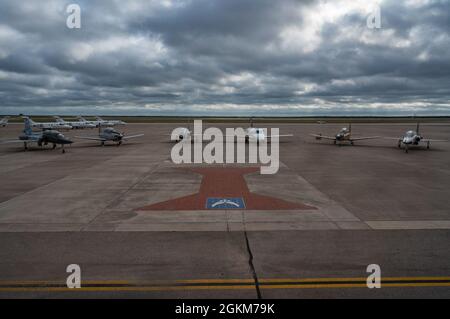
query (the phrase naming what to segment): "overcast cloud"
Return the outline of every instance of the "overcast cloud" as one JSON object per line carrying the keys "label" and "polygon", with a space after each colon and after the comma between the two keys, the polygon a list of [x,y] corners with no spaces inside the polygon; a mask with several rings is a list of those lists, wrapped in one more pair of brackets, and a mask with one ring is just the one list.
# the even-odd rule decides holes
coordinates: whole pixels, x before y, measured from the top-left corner
{"label": "overcast cloud", "polygon": [[[238,115],[383,114],[431,114],[450,115],[450,0],[388,0],[384,1],[356,0],[303,1],[291,0],[163,0],[159,1],[139,0],[123,1],[1,0],[0,5],[0,113],[55,114],[174,114]],[[71,3],[78,3],[81,8],[81,29],[67,29],[65,8]],[[381,8],[381,29],[369,29],[365,20],[378,2]]]}

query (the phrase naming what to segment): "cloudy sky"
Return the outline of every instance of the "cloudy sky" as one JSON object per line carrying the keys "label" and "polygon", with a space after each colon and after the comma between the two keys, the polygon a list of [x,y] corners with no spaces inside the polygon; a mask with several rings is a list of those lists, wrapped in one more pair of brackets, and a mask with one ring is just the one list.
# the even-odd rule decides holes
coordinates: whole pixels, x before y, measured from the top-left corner
{"label": "cloudy sky", "polygon": [[[0,0],[0,114],[58,114],[179,115],[192,114],[215,115],[236,115],[389,114],[396,115],[429,114],[450,115],[450,0],[344,0],[307,0],[132,0],[126,1]],[[66,8],[72,2],[81,6],[81,29],[68,29]],[[381,28],[368,28],[366,19],[378,6],[381,14]]]}

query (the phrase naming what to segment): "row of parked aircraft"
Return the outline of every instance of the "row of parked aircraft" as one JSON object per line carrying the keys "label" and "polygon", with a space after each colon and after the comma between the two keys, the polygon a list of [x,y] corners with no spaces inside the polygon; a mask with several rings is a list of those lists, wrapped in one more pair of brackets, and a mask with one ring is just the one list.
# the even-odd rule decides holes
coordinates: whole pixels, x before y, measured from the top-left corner
{"label": "row of parked aircraft", "polygon": [[32,127],[35,128],[39,128],[44,130],[51,129],[59,129],[63,130],[78,129],[93,128],[104,127],[108,127],[120,125],[126,125],[125,121],[117,120],[105,120],[97,116],[95,121],[90,121],[87,120],[81,116],[77,117],[78,121],[66,121],[62,118],[58,116],[54,116],[56,122],[35,122],[31,119],[27,117],[23,117],[29,119]]}
{"label": "row of parked aircraft", "polygon": [[[32,128],[37,128],[45,130],[58,129],[62,130],[79,129],[93,128],[104,127],[108,127],[120,125],[126,125],[126,122],[119,120],[105,120],[97,116],[95,121],[91,121],[87,120],[81,116],[77,116],[78,121],[66,121],[62,118],[58,116],[54,116],[56,122],[34,122],[31,118],[27,117],[22,117],[29,119]],[[9,117],[7,116],[0,120],[0,126],[4,127],[8,125]]]}
{"label": "row of parked aircraft", "polygon": [[[143,136],[145,134],[135,134],[126,136],[112,127],[118,125],[125,125],[125,122],[118,120],[104,120],[99,117],[94,121],[88,121],[79,116],[79,122],[67,122],[59,117],[55,117],[57,122],[37,123],[28,117],[24,117],[25,123],[25,127],[22,135],[16,140],[12,140],[0,142],[0,144],[20,142],[24,143],[25,150],[28,148],[28,143],[37,143],[38,146],[53,144],[53,150],[57,145],[61,145],[62,152],[65,153],[64,145],[74,143],[55,129],[99,128],[98,136],[75,136],[75,138],[88,140],[99,141],[102,146],[107,142],[113,142],[120,146],[126,140]],[[373,136],[353,137],[351,124],[347,127],[342,128],[335,136],[329,136],[321,134],[311,133],[310,135],[314,137],[318,140],[324,139],[333,141],[333,144],[338,145],[342,143],[347,142],[353,145],[355,141],[385,138],[384,139],[398,140],[398,148],[404,148],[407,153],[410,146],[425,143],[428,150],[431,142],[447,142],[447,140],[432,139],[424,138],[419,132],[420,125],[417,123],[416,130],[409,130],[401,137],[391,137]],[[250,140],[258,142],[273,139],[275,136],[266,135],[266,130],[262,128],[255,128],[251,119],[250,126],[245,131],[245,143]],[[179,128],[175,141],[179,142],[187,140],[193,140],[194,135],[189,128]],[[276,135],[277,138],[292,137],[293,134]],[[8,124],[8,118],[3,118],[0,123],[5,126]],[[40,128],[43,132],[33,132],[33,128]]]}
{"label": "row of parked aircraft", "polygon": [[[62,153],[65,153],[65,145],[71,144],[74,142],[66,137],[56,129],[98,128],[99,132],[97,136],[76,136],[74,138],[99,141],[102,146],[107,142],[112,142],[121,145],[125,140],[142,136],[145,134],[138,134],[127,136],[113,128],[112,126],[121,125],[125,125],[125,122],[117,120],[112,121],[99,118],[94,121],[87,121],[80,117],[79,122],[66,122],[62,119],[56,116],[56,122],[37,123],[28,117],[24,116],[24,128],[23,133],[17,139],[2,141],[0,141],[0,144],[19,143],[23,143],[25,151],[27,150],[29,144],[36,144],[41,147],[50,144],[51,144],[54,150],[57,145],[61,145]],[[32,131],[34,127],[42,130],[39,132]]]}
{"label": "row of parked aircraft", "polygon": [[[352,131],[351,124],[347,127],[342,128],[335,136],[329,136],[318,133],[319,134],[314,133],[308,134],[314,137],[318,140],[324,139],[328,140],[332,140],[334,145],[339,145],[343,143],[349,143],[353,146],[355,141],[375,139],[389,139],[398,141],[398,149],[403,147],[406,153],[409,151],[409,146],[418,145],[422,143],[426,143],[427,150],[428,148],[429,150],[431,142],[447,142],[448,140],[431,139],[425,138],[419,133],[420,124],[418,122],[415,130],[409,130],[401,137],[364,136],[360,137],[356,137],[352,136]],[[250,127],[246,129],[245,138],[246,143],[250,140],[259,141],[269,140],[276,136],[268,136],[263,128],[254,128],[253,123],[251,119]],[[193,134],[189,128],[180,128],[176,141],[179,142],[183,140],[188,140],[193,138]],[[293,134],[287,134],[283,135],[277,135],[277,137],[286,137],[293,136]]]}
{"label": "row of parked aircraft", "polygon": [[447,142],[447,140],[431,139],[425,138],[419,133],[420,125],[421,124],[417,123],[416,130],[408,130],[401,138],[395,137],[369,136],[365,137],[352,137],[351,123],[348,128],[346,127],[342,128],[335,136],[327,136],[320,134],[309,134],[319,140],[323,139],[332,140],[335,145],[342,142],[348,142],[353,146],[355,141],[374,139],[381,139],[379,138],[394,140],[398,141],[398,148],[402,148],[402,146],[407,154],[410,146],[417,145],[422,143],[426,143],[427,150],[428,148],[429,150],[431,142]]}

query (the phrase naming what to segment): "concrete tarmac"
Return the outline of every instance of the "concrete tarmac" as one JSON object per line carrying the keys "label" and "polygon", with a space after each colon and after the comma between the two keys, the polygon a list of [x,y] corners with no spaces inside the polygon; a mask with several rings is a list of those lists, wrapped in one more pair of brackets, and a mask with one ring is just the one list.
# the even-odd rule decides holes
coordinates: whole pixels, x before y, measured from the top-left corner
{"label": "concrete tarmac", "polygon": [[[354,146],[336,146],[327,140],[316,141],[309,133],[335,134],[341,127],[333,124],[269,125],[280,128],[280,134],[295,134],[280,143],[280,171],[275,175],[249,174],[245,178],[250,192],[315,207],[308,210],[255,210],[237,209],[182,211],[142,211],[140,207],[196,193],[200,188],[202,177],[189,171],[190,165],[174,165],[170,159],[171,144],[169,138],[174,124],[133,124],[119,129],[131,133],[145,133],[144,137],[127,142],[121,146],[99,146],[96,142],[78,141],[69,147],[64,155],[58,150],[42,150],[36,147],[24,152],[21,145],[0,144],[0,297],[97,298],[101,297],[196,298],[344,298],[352,297],[373,298],[409,297],[414,298],[450,298],[450,197],[450,143],[432,143],[430,151],[423,146],[411,148],[408,154],[397,148],[396,141],[382,139],[356,142]],[[353,136],[377,135],[399,137],[412,126],[405,124],[353,124]],[[444,124],[422,124],[421,132],[427,139],[450,139],[450,125]],[[82,271],[82,290],[65,289],[66,267],[70,264],[80,264]],[[368,289],[365,285],[368,264],[379,264],[382,272],[382,289]],[[0,129],[1,140],[13,138],[20,134],[22,126],[13,124]],[[66,136],[96,134],[97,130],[67,131]]]}

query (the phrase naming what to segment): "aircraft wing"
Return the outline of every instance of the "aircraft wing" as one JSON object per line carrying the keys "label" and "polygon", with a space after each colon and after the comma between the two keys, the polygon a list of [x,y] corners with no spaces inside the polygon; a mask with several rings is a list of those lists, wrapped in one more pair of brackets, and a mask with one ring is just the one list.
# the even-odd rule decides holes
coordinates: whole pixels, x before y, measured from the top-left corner
{"label": "aircraft wing", "polygon": [[101,141],[103,142],[108,141],[106,139],[98,137],[94,137],[82,136],[73,136],[76,138],[81,139],[92,140],[97,141]]}
{"label": "aircraft wing", "polygon": [[430,139],[421,139],[421,142],[448,142],[448,140],[444,140]]}
{"label": "aircraft wing", "polygon": [[284,137],[292,137],[295,135],[291,134],[283,134],[279,135],[274,135],[266,136],[266,138],[271,139],[269,138],[279,137],[277,138]]}
{"label": "aircraft wing", "polygon": [[323,139],[333,140],[337,139],[335,137],[327,136],[319,134],[308,134],[311,136],[315,137],[319,139],[320,139],[324,138]]}
{"label": "aircraft wing", "polygon": [[127,140],[128,139],[139,137],[144,136],[144,134],[137,134],[133,135],[125,136],[121,139]]}
{"label": "aircraft wing", "polygon": [[15,140],[10,140],[0,141],[0,144],[4,144],[21,143],[25,143],[23,142],[30,143],[37,142],[37,140],[31,140],[33,139],[27,140],[23,140],[17,139]]}
{"label": "aircraft wing", "polygon": [[384,139],[395,140],[399,141],[397,140],[402,140],[402,138],[400,137],[381,137]]}
{"label": "aircraft wing", "polygon": [[348,140],[353,141],[363,140],[374,139],[382,138],[379,136],[372,136],[368,137],[363,137],[351,138]]}

